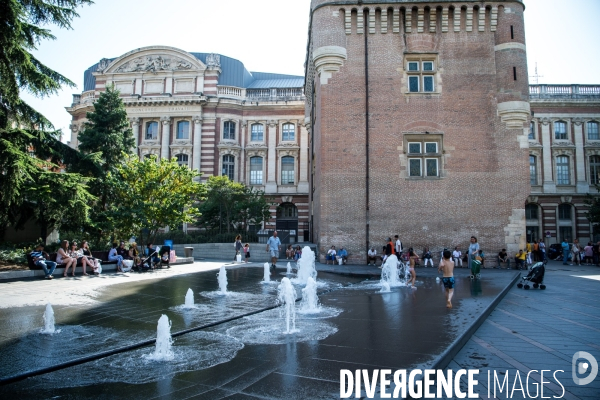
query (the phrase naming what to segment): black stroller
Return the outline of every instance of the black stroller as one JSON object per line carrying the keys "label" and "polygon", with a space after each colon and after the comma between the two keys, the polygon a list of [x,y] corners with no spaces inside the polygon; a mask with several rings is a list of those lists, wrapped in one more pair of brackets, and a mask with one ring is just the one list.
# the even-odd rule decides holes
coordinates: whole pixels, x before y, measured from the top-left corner
{"label": "black stroller", "polygon": [[532,266],[527,276],[520,278],[523,280],[517,284],[517,288],[523,288],[526,290],[530,289],[530,285],[526,282],[530,282],[533,284],[533,288],[538,288],[542,290],[546,289],[546,287],[543,283],[545,272],[545,262],[538,262]]}
{"label": "black stroller", "polygon": [[159,263],[155,264],[155,268],[160,268],[162,269],[163,267],[170,268],[170,253],[171,249],[170,246],[162,246],[158,254],[159,258]]}

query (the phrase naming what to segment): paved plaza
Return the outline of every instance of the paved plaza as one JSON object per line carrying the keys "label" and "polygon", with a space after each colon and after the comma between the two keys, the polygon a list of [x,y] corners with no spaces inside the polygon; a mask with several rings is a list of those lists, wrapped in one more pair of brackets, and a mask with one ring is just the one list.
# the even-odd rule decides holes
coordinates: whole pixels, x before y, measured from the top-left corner
{"label": "paved plaza", "polygon": [[[600,360],[600,307],[595,302],[600,285],[600,268],[589,266],[566,266],[551,262],[546,270],[547,291],[518,289],[513,283],[519,271],[484,269],[481,280],[471,280],[466,269],[455,270],[457,284],[453,310],[445,307],[443,286],[437,281],[435,268],[418,268],[417,288],[395,287],[388,293],[380,293],[378,267],[318,265],[318,292],[323,311],[318,315],[296,313],[296,333],[284,334],[285,320],[275,302],[278,283],[263,283],[262,264],[240,265],[226,264],[229,296],[220,295],[216,274],[224,261],[210,260],[150,273],[106,274],[100,277],[59,278],[52,281],[30,279],[0,281],[0,380],[16,379],[0,386],[0,396],[4,398],[209,399],[311,399],[340,397],[340,370],[408,369],[422,368],[479,369],[479,385],[474,389],[483,398],[488,398],[487,370],[508,381],[511,389],[518,370],[524,383],[529,370],[529,397],[513,392],[514,398],[535,398],[535,383],[542,382],[541,370],[564,370],[557,373],[558,382],[546,372],[543,396],[571,399],[596,399],[600,397],[599,378],[584,386],[575,385],[571,376],[572,355],[583,350]],[[149,361],[155,345],[136,346],[154,341],[158,318],[164,313],[172,322],[174,360],[166,363]],[[41,335],[42,315],[48,302],[52,303],[58,332],[53,335]],[[194,309],[186,310],[182,308],[188,287],[194,292]],[[285,261],[270,276],[271,281],[280,281],[285,275]],[[505,387],[503,392],[490,386],[490,398],[510,398]],[[95,355],[109,351],[115,354],[100,358]],[[304,285],[295,285],[298,298]]]}

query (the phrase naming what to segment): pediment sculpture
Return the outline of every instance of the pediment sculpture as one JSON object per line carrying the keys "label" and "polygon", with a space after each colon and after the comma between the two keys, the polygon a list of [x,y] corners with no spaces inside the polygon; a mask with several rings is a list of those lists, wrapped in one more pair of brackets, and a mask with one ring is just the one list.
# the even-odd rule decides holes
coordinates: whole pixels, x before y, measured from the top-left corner
{"label": "pediment sculpture", "polygon": [[192,64],[182,59],[176,58],[167,58],[160,55],[156,56],[152,56],[138,57],[123,64],[117,68],[116,72],[150,72],[167,71],[188,70],[192,68]]}

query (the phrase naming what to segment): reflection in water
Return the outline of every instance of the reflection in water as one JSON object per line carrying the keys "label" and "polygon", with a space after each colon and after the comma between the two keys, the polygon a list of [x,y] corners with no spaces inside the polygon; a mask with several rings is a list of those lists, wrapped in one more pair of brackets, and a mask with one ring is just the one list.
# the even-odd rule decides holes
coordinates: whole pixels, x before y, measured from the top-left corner
{"label": "reflection in water", "polygon": [[479,279],[473,279],[470,284],[471,294],[473,296],[477,296],[480,294],[482,294],[482,281]]}

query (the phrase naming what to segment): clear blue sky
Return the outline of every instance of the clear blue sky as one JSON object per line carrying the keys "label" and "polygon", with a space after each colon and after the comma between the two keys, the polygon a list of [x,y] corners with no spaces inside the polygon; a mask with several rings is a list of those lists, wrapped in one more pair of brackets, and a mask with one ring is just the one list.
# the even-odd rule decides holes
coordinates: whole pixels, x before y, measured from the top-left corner
{"label": "clear blue sky", "polygon": [[[153,45],[173,46],[188,51],[218,53],[241,60],[248,70],[303,75],[309,15],[310,0],[169,0],[96,0],[96,4],[79,9],[80,17],[73,22],[73,30],[68,31],[52,28],[57,40],[41,42],[36,55],[42,62],[71,79],[79,88],[65,88],[59,95],[41,100],[24,95],[27,101],[46,116],[64,132],[64,140],[70,139],[70,116],[63,108],[70,105],[73,93],[80,93],[83,89],[83,71],[103,58],[116,57],[136,48]],[[600,23],[600,0],[525,0],[526,37],[530,75],[534,74],[535,62],[538,66],[539,83],[570,84],[600,84]]]}

